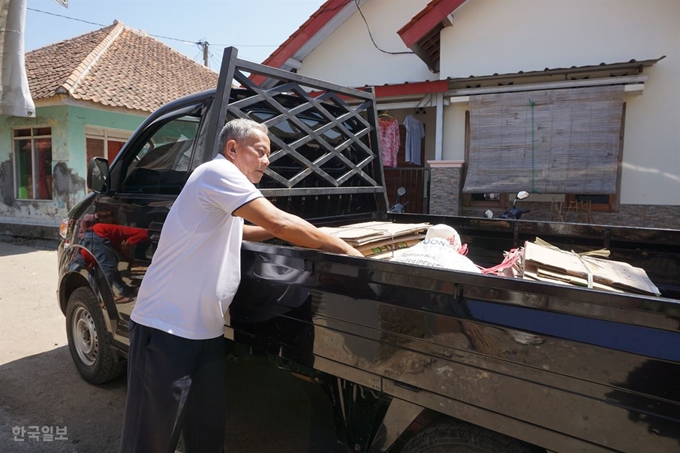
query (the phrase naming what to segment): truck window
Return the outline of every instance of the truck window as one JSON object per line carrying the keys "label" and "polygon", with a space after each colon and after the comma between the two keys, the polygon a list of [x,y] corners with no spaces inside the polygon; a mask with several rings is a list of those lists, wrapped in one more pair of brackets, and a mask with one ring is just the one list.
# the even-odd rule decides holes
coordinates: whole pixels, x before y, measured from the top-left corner
{"label": "truck window", "polygon": [[200,119],[195,116],[184,116],[169,121],[160,126],[152,135],[139,149],[127,169],[121,191],[125,193],[160,194],[177,195],[183,187],[187,174]]}

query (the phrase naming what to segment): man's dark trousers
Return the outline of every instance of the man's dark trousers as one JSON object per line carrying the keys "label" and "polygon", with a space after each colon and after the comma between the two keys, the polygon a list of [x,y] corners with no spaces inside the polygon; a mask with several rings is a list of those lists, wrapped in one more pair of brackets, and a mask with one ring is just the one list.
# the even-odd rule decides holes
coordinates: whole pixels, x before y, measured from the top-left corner
{"label": "man's dark trousers", "polygon": [[130,346],[128,362],[128,382],[125,415],[120,453],[174,453],[181,431],[187,453],[223,453],[226,411],[225,376],[225,346],[223,337],[205,340],[190,340],[130,321]]}

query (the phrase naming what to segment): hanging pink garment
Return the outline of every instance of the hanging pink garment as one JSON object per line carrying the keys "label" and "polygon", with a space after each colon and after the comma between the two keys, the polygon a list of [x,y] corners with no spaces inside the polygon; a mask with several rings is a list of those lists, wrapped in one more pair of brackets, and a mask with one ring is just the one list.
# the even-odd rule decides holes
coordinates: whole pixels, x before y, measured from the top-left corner
{"label": "hanging pink garment", "polygon": [[381,155],[382,162],[384,167],[397,167],[397,156],[400,145],[399,123],[393,118],[378,118],[379,136]]}

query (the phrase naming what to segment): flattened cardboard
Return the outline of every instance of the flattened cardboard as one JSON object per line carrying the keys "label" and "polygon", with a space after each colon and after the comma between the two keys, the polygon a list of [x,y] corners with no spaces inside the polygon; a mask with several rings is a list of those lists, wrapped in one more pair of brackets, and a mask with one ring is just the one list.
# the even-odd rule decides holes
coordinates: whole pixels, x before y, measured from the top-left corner
{"label": "flattened cardboard", "polygon": [[658,288],[651,281],[644,270],[623,262],[608,260],[586,256],[581,256],[573,252],[564,251],[552,246],[535,244],[527,241],[524,248],[524,254],[525,272],[529,271],[530,277],[538,279],[548,278],[554,280],[558,279],[562,282],[601,289],[622,290],[645,294],[660,295]]}
{"label": "flattened cardboard", "polygon": [[366,256],[378,254],[388,251],[411,247],[423,240],[424,236],[422,235],[407,235],[405,236],[396,237],[393,239],[386,239],[356,247],[361,252]]}
{"label": "flattened cardboard", "polygon": [[387,239],[398,238],[405,235],[410,235],[427,230],[430,225],[429,223],[406,224],[373,221],[348,225],[340,227],[322,227],[321,230],[327,233],[338,237],[344,240],[352,246],[360,246]]}

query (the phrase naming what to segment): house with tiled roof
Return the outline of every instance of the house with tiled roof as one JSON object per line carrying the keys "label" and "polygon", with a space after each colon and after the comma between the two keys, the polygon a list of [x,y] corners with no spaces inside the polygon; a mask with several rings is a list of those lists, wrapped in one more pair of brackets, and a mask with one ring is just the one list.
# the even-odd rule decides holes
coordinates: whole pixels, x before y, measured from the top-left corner
{"label": "house with tiled roof", "polygon": [[26,53],[26,69],[31,95],[36,107],[35,115],[31,118],[0,115],[0,230],[25,232],[30,226],[36,235],[54,235],[62,218],[86,193],[85,179],[87,164],[92,157],[101,156],[113,161],[125,142],[145,117],[162,105],[180,97],[217,86],[217,74],[145,33],[115,21],[113,25]]}
{"label": "house with tiled roof", "polygon": [[[564,2],[533,0],[328,0],[263,62],[268,65],[349,86],[374,88],[377,99],[388,195],[393,202],[397,186],[404,185],[412,197],[406,211],[480,216],[489,208],[497,215],[508,207],[519,190],[532,192],[522,206],[532,209],[529,218],[676,228],[680,217],[680,90],[679,1],[640,2],[612,0]],[[395,123],[400,127],[395,140]]]}

